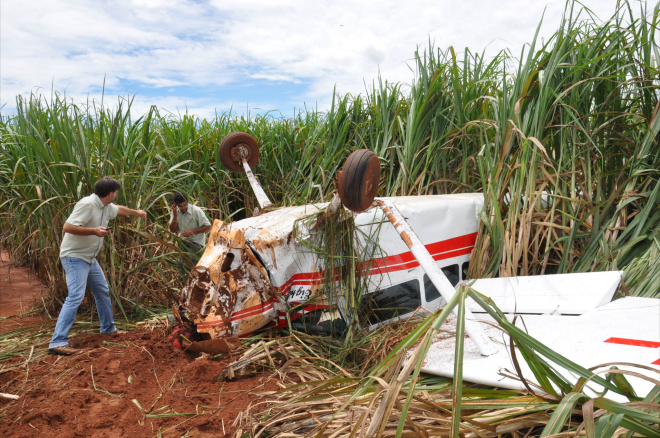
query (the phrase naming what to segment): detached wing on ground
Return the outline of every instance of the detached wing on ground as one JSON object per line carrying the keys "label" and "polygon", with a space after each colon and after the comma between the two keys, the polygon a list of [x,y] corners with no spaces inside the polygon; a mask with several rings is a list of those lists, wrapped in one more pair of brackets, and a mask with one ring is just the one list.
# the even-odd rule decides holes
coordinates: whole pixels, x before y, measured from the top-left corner
{"label": "detached wing on ground", "polygon": [[[534,338],[557,353],[586,368],[598,367],[595,372],[615,365],[620,369],[643,374],[657,381],[660,375],[660,303],[657,299],[630,297],[610,301],[621,277],[620,271],[553,275],[531,277],[502,278],[476,281],[471,287],[494,300],[496,306],[506,313],[509,322],[518,314],[517,325]],[[471,342],[466,342],[463,360],[463,380],[503,388],[526,390],[516,374],[510,351],[510,339],[488,315],[475,303],[469,299],[467,303],[483,327],[486,333],[497,347],[496,355],[482,356]],[[454,370],[454,335],[446,335],[431,346],[422,371],[452,378]],[[650,381],[630,376],[629,381],[638,395],[645,396],[655,386]],[[517,356],[524,378],[533,384],[538,384],[519,352]],[[577,381],[578,377],[558,365],[557,371],[570,381]],[[442,328],[451,331],[456,326],[455,319],[446,321]],[[590,392],[593,396],[604,389],[592,383]],[[608,397],[618,401],[629,401],[622,396],[610,393]],[[642,365],[644,369],[629,364]]]}

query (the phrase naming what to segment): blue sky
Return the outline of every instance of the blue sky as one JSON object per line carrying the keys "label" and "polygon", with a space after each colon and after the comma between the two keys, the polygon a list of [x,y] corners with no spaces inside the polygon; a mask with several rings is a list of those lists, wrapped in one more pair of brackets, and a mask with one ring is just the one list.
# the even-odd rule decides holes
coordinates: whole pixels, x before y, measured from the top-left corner
{"label": "blue sky", "polygon": [[[391,82],[410,83],[413,78],[411,61],[416,47],[427,47],[429,41],[442,50],[452,46],[460,53],[465,47],[492,55],[505,48],[517,55],[525,43],[530,42],[545,12],[541,35],[547,38],[559,25],[565,2],[509,0],[409,0],[405,1],[316,0],[249,0],[233,1],[211,0],[95,0],[1,0],[0,7],[0,103],[4,114],[14,113],[16,95],[28,96],[32,92],[49,96],[52,88],[79,102],[99,100],[105,81],[105,102],[116,102],[117,96],[134,96],[133,112],[141,116],[151,105],[175,114],[187,113],[207,118],[230,109],[236,114],[266,112],[287,116],[304,107],[328,109],[335,86],[339,92],[361,93],[379,76]],[[609,19],[615,11],[616,0],[584,0],[584,4],[602,19]]]}

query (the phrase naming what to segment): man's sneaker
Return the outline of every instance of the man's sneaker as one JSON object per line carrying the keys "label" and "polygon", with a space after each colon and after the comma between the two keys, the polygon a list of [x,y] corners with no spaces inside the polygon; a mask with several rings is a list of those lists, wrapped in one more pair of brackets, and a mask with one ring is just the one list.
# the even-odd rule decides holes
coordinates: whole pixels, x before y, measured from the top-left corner
{"label": "man's sneaker", "polygon": [[122,330],[115,330],[114,332],[110,333],[102,333],[108,336],[112,336],[113,337],[127,333],[126,331]]}
{"label": "man's sneaker", "polygon": [[61,355],[66,356],[74,354],[78,352],[78,350],[68,346],[59,346],[61,347],[50,348],[48,349],[48,353],[52,355]]}

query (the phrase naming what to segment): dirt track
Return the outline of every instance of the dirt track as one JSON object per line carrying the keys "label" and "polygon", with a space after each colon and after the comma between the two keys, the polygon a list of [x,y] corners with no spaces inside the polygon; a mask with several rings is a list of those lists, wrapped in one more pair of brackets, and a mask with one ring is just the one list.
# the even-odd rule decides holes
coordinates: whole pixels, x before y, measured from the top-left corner
{"label": "dirt track", "polygon": [[[215,379],[233,358],[226,356],[215,359],[199,358],[172,349],[166,342],[166,329],[140,329],[117,335],[81,334],[71,338],[71,345],[82,349],[79,354],[67,357],[45,355],[46,345],[35,345],[31,358],[9,359],[0,362],[0,392],[20,396],[15,400],[0,397],[0,437],[52,436],[57,437],[171,437],[188,436],[203,437],[232,436],[237,429],[233,424],[238,414],[259,402],[258,393],[279,389],[276,377],[264,374],[229,382],[220,382]],[[16,268],[11,272],[13,288],[5,288],[6,282],[0,283],[2,302],[20,302],[16,296],[9,297],[7,293],[24,295],[26,291],[15,287],[28,272]],[[20,317],[0,322],[0,332],[40,323],[53,326],[54,321],[33,316]],[[7,274],[7,266],[1,266],[2,273]],[[20,312],[21,307],[14,307],[13,312]],[[32,280],[30,290],[36,289]]]}
{"label": "dirt track", "polygon": [[46,288],[40,282],[36,275],[26,269],[18,268],[10,270],[9,255],[5,248],[0,248],[0,317],[12,315],[29,310],[33,304],[40,296],[46,292]]}

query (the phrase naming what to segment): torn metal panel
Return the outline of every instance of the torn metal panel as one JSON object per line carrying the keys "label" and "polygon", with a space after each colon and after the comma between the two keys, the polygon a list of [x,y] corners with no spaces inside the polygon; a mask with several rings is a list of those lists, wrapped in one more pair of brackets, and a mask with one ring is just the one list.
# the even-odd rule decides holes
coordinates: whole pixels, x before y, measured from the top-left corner
{"label": "torn metal panel", "polygon": [[[257,259],[249,246],[242,230],[215,221],[207,248],[197,265],[192,271],[187,284],[182,291],[182,305],[194,316],[193,321],[200,333],[207,333],[213,338],[245,334],[263,327],[275,314],[272,299],[273,293],[267,272]],[[237,309],[243,309],[242,318],[236,318]]]}
{"label": "torn metal panel", "polygon": [[296,261],[301,260],[299,246],[291,236],[295,221],[319,208],[312,205],[278,210],[226,225],[219,221],[214,223],[206,250],[191,273],[187,284],[182,291],[181,303],[193,316],[198,332],[209,334],[211,338],[245,335],[276,321],[278,312],[285,313],[287,305],[278,288],[278,278],[282,278],[295,269]]}

